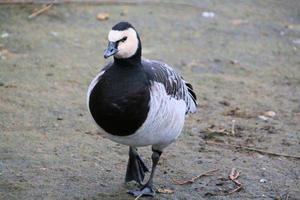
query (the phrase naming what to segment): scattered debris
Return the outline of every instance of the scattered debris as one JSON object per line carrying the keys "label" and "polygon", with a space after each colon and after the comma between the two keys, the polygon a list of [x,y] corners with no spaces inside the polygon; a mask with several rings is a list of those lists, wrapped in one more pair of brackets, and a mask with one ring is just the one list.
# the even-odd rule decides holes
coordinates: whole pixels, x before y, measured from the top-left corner
{"label": "scattered debris", "polygon": [[27,17],[30,19],[32,19],[41,14],[45,12],[50,9],[53,5],[54,4],[46,4],[48,5],[43,5],[42,8],[34,12],[30,15]]}
{"label": "scattered debris", "polygon": [[223,113],[223,115],[228,116],[236,117],[240,118],[244,118],[248,119],[256,117],[256,115],[254,114],[248,113],[244,111],[241,111],[240,108],[236,107],[237,108],[231,109],[230,110]]}
{"label": "scattered debris", "polygon": [[264,121],[268,121],[270,119],[268,117],[261,115],[259,115],[258,118]]}
{"label": "scattered debris", "polygon": [[231,133],[233,135],[235,135],[235,124],[236,120],[232,120]]}
{"label": "scattered debris", "polygon": [[234,168],[233,167],[229,175],[229,179],[234,182],[237,186],[238,187],[232,190],[233,191],[228,192],[228,194],[232,194],[233,193],[241,190],[243,186],[242,186],[241,182],[240,182],[237,180],[239,177],[241,173]]}
{"label": "scattered debris", "polygon": [[258,116],[258,118],[264,121],[268,121],[271,117],[272,118],[276,116],[276,113],[273,111],[268,111],[266,112],[265,112]]}
{"label": "scattered debris", "polygon": [[261,183],[266,183],[267,181],[267,180],[263,178],[258,181]]}
{"label": "scattered debris", "polygon": [[110,19],[109,18],[109,13],[98,13],[96,18],[98,19],[96,20],[103,21]]}
{"label": "scattered debris", "polygon": [[228,101],[224,100],[218,102],[221,103],[219,104],[226,106],[230,106],[230,103]]}
{"label": "scattered debris", "polygon": [[289,29],[293,29],[294,28],[293,25],[289,24],[284,25],[284,28]]}
{"label": "scattered debris", "polygon": [[277,132],[277,131],[275,127],[270,125],[267,125],[261,128],[260,129],[260,130],[267,131],[267,133],[272,134],[278,133]]}
{"label": "scattered debris", "polygon": [[273,111],[268,111],[263,114],[263,115],[267,117],[275,117],[276,115],[277,114]]}
{"label": "scattered debris", "polygon": [[232,21],[232,25],[237,26],[248,23],[248,21],[240,19],[235,19],[233,20]]}
{"label": "scattered debris", "polygon": [[234,168],[232,168],[231,173],[229,175],[229,179],[235,182],[236,184],[241,185],[241,183],[237,180],[236,179],[240,176],[240,172],[239,172]]}
{"label": "scattered debris", "polygon": [[173,190],[164,188],[159,188],[155,191],[158,193],[167,194],[172,194],[175,192]]}
{"label": "scattered debris", "polygon": [[5,38],[9,37],[9,33],[5,32],[4,32],[1,34],[1,38]]}
{"label": "scattered debris", "polygon": [[213,169],[215,170],[211,170],[196,176],[191,178],[192,179],[186,180],[176,180],[172,178],[173,182],[179,185],[190,184],[194,183],[196,180],[197,179],[198,179],[204,176],[210,176],[215,175],[213,174],[219,170],[220,169]]}
{"label": "scattered debris", "polygon": [[234,65],[239,63],[239,61],[235,60],[230,60],[230,62],[229,60],[230,64]]}
{"label": "scattered debris", "polygon": [[142,197],[143,194],[141,194],[137,196],[134,200],[138,200],[141,196]]}
{"label": "scattered debris", "polygon": [[207,132],[211,134],[215,133],[220,134],[227,134],[228,136],[229,133],[226,129],[222,127],[217,127],[216,129],[215,125],[211,125],[210,127],[206,129]]}
{"label": "scattered debris", "polygon": [[91,135],[96,135],[96,134],[90,131],[85,131],[84,134]]}
{"label": "scattered debris", "polygon": [[266,154],[274,156],[280,156],[290,158],[296,159],[300,159],[300,156],[294,155],[283,154],[271,152],[266,151],[258,149],[251,147],[239,145],[235,145],[222,143],[211,141],[206,141],[206,144],[216,145],[221,146],[232,147],[238,149],[249,151],[253,151],[258,152],[262,154]]}
{"label": "scattered debris", "polygon": [[221,126],[218,127],[214,125],[212,125],[204,130],[200,132],[204,134],[203,136],[205,137],[202,139],[211,139],[213,138],[215,134],[222,135],[233,135],[233,136],[238,132],[242,130],[240,128],[236,126],[236,120],[233,119],[230,128],[225,128]]}
{"label": "scattered debris", "polygon": [[213,12],[204,11],[203,13],[202,11],[202,17],[207,18],[214,18],[215,17],[215,13]]}

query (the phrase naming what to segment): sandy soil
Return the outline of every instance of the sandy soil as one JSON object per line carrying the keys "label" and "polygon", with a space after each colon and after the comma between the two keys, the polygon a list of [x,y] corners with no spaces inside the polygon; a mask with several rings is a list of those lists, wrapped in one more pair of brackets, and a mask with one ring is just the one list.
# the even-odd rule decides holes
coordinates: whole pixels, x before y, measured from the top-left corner
{"label": "sandy soil", "polygon": [[[97,134],[97,129],[89,117],[85,103],[88,84],[105,63],[102,55],[107,43],[107,31],[118,21],[127,20],[133,23],[139,31],[143,42],[143,55],[148,58],[162,60],[172,65],[194,85],[200,104],[198,113],[188,117],[184,131],[178,141],[167,148],[160,161],[155,180],[157,189],[169,189],[173,194],[157,194],[156,199],[300,199],[300,159],[242,150],[223,144],[248,146],[266,151],[300,157],[300,0],[276,1],[218,1],[213,1],[192,1],[182,4],[178,1],[171,3],[157,3],[126,5],[86,5],[72,4],[55,6],[45,13],[33,19],[27,19],[34,9],[42,5],[0,6],[0,195],[0,199],[135,199],[126,194],[126,190],[137,186],[123,183],[127,159],[127,147],[113,143]],[[233,167],[242,173],[238,179],[243,185],[242,190],[229,194],[237,186],[227,177]],[[192,184],[178,185],[172,179],[184,180],[214,169],[219,169],[211,176],[201,177]],[[150,147],[139,149],[150,167]],[[109,19],[105,21],[96,20],[97,13],[109,12]],[[209,19],[201,15],[204,11],[214,12],[215,16]],[[216,141],[219,145],[211,144]]]}

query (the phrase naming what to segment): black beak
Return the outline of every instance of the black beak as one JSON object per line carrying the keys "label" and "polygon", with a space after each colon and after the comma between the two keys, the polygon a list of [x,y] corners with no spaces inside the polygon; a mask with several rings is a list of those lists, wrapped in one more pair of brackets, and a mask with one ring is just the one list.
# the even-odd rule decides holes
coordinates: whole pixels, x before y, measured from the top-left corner
{"label": "black beak", "polygon": [[118,51],[117,46],[117,42],[110,42],[109,41],[108,46],[104,53],[104,57],[105,59],[117,53]]}

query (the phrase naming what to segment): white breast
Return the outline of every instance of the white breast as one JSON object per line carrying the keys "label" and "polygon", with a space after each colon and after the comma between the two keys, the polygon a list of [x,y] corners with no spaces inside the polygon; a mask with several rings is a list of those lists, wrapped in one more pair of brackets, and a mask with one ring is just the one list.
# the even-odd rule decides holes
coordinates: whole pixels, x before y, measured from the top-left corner
{"label": "white breast", "polygon": [[184,125],[186,106],[184,100],[177,100],[171,96],[167,95],[165,88],[162,83],[154,82],[151,88],[150,99],[150,104],[149,102],[150,109],[147,118],[144,123],[133,135],[125,136],[117,136],[111,135],[106,133],[105,135],[110,139],[118,143],[133,146],[140,146],[155,145],[157,149],[161,149],[165,147],[174,141],[180,134]]}

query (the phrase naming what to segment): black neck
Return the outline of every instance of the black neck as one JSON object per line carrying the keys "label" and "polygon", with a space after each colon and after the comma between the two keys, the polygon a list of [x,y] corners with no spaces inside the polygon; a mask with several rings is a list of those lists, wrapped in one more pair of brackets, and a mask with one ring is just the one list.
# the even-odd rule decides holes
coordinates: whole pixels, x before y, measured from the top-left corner
{"label": "black neck", "polygon": [[141,51],[139,48],[136,53],[132,56],[129,58],[118,58],[114,57],[114,62],[117,64],[126,65],[128,64],[133,65],[140,64],[141,62]]}

